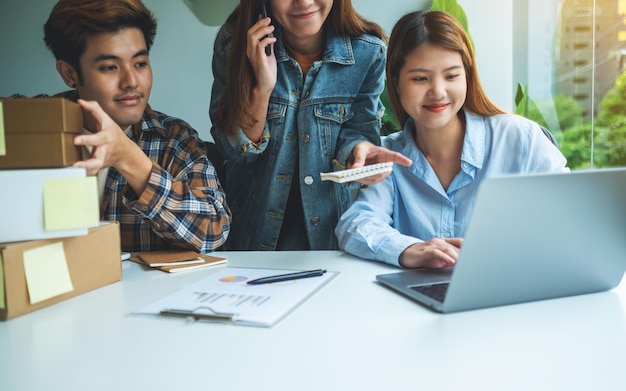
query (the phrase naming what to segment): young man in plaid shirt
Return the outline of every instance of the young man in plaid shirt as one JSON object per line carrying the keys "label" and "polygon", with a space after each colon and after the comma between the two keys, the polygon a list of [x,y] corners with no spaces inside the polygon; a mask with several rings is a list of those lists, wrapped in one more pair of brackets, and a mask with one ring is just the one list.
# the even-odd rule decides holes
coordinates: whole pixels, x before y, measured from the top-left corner
{"label": "young man in plaid shirt", "polygon": [[156,33],[156,20],[150,11],[138,0],[60,0],[53,9],[44,27],[44,41],[56,58],[56,67],[64,82],[73,90],[56,95],[78,102],[83,109],[85,133],[75,138],[75,144],[84,147],[85,159],[74,166],[86,168],[88,175],[98,175],[102,220],[120,222],[123,251],[146,251],[179,248],[207,253],[220,247],[228,237],[231,215],[214,166],[207,158],[204,147],[195,130],[183,121],[153,110],[148,104],[153,79],[149,58],[149,52]]}

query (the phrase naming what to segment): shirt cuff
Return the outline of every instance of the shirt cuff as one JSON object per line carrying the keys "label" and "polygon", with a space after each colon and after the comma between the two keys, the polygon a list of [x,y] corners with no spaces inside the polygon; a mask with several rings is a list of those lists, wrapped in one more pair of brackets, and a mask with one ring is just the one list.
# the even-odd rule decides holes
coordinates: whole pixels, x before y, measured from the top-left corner
{"label": "shirt cuff", "polygon": [[129,205],[132,209],[148,219],[153,219],[158,213],[164,204],[164,200],[162,196],[164,192],[163,184],[167,182],[166,176],[167,176],[166,172],[163,170],[153,162],[153,164],[149,179],[144,190],[135,201],[127,200],[129,201]]}
{"label": "shirt cuff", "polygon": [[402,267],[399,262],[399,256],[404,250],[412,245],[423,242],[418,239],[398,233],[390,235],[382,242],[377,251],[379,259],[384,262],[398,267]]}
{"label": "shirt cuff", "polygon": [[262,134],[260,141],[256,142],[252,140],[245,134],[241,128],[237,129],[236,135],[235,139],[238,140],[237,145],[234,145],[240,153],[260,153],[264,152],[268,145],[271,137],[268,127],[266,126]]}

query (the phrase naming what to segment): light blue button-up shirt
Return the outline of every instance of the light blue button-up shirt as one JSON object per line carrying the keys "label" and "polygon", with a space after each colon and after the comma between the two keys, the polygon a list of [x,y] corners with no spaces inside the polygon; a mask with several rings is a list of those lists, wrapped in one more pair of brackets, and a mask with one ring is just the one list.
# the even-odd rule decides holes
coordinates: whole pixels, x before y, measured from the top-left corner
{"label": "light blue button-up shirt", "polygon": [[483,178],[502,174],[525,173],[567,172],[566,159],[558,149],[545,135],[537,124],[520,116],[509,114],[485,117],[466,113],[466,131],[461,158],[461,169],[446,191],[442,186],[434,171],[415,143],[413,136],[414,123],[410,118],[402,131],[383,138],[383,145],[412,159],[413,165],[409,167],[395,166],[392,173],[382,182],[360,191],[355,201],[342,216],[335,230],[340,247],[347,252],[363,258],[382,261],[399,267],[398,257],[408,246],[435,238],[464,237],[474,205],[479,184]]}

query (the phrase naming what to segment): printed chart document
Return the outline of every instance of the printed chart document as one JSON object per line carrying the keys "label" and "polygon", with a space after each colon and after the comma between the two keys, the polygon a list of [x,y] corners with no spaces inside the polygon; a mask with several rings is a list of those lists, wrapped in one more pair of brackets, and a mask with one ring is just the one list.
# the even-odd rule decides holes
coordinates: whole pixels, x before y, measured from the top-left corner
{"label": "printed chart document", "polygon": [[196,282],[186,286],[176,292],[133,313],[137,315],[162,315],[164,311],[191,315],[225,315],[232,316],[232,322],[236,324],[254,326],[270,327],[275,324],[314,293],[336,276],[338,272],[329,271],[321,276],[257,285],[248,285],[247,281],[263,277],[296,272],[296,270],[246,268],[224,267]]}

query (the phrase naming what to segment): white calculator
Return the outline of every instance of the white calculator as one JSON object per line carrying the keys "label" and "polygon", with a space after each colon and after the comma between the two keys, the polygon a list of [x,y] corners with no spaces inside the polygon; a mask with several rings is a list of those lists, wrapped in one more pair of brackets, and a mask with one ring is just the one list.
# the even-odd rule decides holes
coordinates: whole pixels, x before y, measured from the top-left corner
{"label": "white calculator", "polygon": [[328,180],[340,183],[354,181],[374,175],[392,171],[393,166],[393,162],[387,162],[383,163],[379,163],[357,168],[349,169],[327,173],[320,173],[321,180]]}

